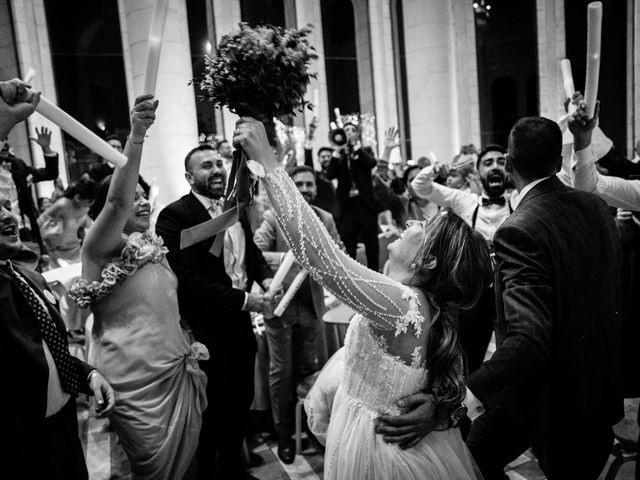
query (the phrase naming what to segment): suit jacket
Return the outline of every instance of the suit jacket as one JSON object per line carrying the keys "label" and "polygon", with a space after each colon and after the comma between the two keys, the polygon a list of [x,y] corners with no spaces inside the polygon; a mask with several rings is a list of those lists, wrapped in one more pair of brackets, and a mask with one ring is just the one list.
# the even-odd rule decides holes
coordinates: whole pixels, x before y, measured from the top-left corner
{"label": "suit jacket", "polygon": [[342,153],[339,158],[332,157],[327,173],[329,179],[338,179],[338,184],[336,192],[338,204],[338,218],[342,215],[349,196],[351,188],[352,182],[358,190],[366,208],[373,214],[377,214],[381,209],[373,194],[372,177],[371,171],[377,164],[374,153],[370,147],[362,147],[357,150],[349,153]]}
{"label": "suit jacket", "polygon": [[[261,225],[254,234],[254,240],[256,245],[264,252],[286,252],[290,250],[286,240],[281,229],[278,225],[272,210],[269,210],[264,213],[263,221]],[[323,287],[309,275],[305,280],[309,285],[311,292],[313,307],[316,314],[317,318],[321,319],[325,311],[324,292]],[[332,215],[328,212],[314,206],[311,207],[318,216],[334,241],[343,249],[343,246]],[[295,265],[288,273],[283,282],[283,287],[286,292],[294,278],[301,268],[299,265]]]}
{"label": "suit jacket", "polygon": [[497,323],[496,328],[497,352],[469,378],[469,389],[488,407],[499,403],[539,441],[574,430],[572,424],[584,429],[585,425],[613,425],[622,415],[619,354],[620,346],[620,321],[617,311],[617,289],[621,256],[620,243],[607,205],[595,195],[566,187],[554,176],[533,187],[495,234]]}
{"label": "suit jacket", "polygon": [[[0,369],[5,391],[10,394],[0,396],[0,421],[4,427],[20,429],[24,425],[40,421],[45,418],[47,403],[47,392],[49,371],[43,348],[40,322],[13,280],[0,267],[0,311],[2,312],[0,324]],[[53,294],[42,276],[34,271],[22,267],[14,263],[12,267],[23,276],[48,307],[48,311],[66,344],[67,338],[66,327],[60,315],[57,302],[51,303],[46,296],[52,298]],[[73,357],[79,376],[79,386],[82,393],[91,394],[86,378],[93,367]],[[51,295],[44,296],[43,291],[48,291]]]}
{"label": "suit jacket", "polygon": [[11,171],[18,195],[19,206],[21,214],[27,216],[30,222],[32,233],[39,244],[41,237],[37,223],[38,213],[33,198],[33,193],[28,181],[28,176],[31,175],[33,183],[50,180],[54,180],[59,176],[58,161],[58,155],[54,153],[53,155],[44,155],[45,163],[45,168],[35,168],[26,164],[23,160],[14,156],[9,156],[9,160],[12,164]]}
{"label": "suit jacket", "polygon": [[[245,291],[234,288],[224,266],[224,251],[217,257],[209,252],[215,237],[206,240],[180,251],[180,236],[182,230],[199,224],[211,219],[210,215],[204,207],[193,194],[189,193],[166,207],[161,211],[156,223],[156,232],[163,238],[168,250],[167,259],[178,280],[178,298],[180,313],[192,329],[196,339],[215,349],[236,349],[244,346],[247,342],[255,348],[255,340],[252,329],[249,312],[242,310],[245,297]],[[272,275],[261,252],[253,242],[253,237],[246,215],[240,219],[246,238],[245,264],[247,276],[247,291],[255,281],[261,282]],[[240,340],[246,337],[247,341]]]}

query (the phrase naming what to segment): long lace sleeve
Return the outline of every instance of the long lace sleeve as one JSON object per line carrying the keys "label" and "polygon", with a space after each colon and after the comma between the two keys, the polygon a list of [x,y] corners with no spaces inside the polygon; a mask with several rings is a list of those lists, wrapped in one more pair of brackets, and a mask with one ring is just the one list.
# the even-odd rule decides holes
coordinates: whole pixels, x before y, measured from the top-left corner
{"label": "long lace sleeve", "polygon": [[395,336],[407,333],[409,325],[413,326],[413,334],[417,337],[421,336],[423,318],[419,310],[417,293],[408,287],[362,265],[342,252],[335,243],[322,223],[297,190],[295,185],[280,166],[265,177],[265,184],[275,216],[291,249],[302,266],[324,287],[342,301],[367,318],[380,330],[395,330]]}

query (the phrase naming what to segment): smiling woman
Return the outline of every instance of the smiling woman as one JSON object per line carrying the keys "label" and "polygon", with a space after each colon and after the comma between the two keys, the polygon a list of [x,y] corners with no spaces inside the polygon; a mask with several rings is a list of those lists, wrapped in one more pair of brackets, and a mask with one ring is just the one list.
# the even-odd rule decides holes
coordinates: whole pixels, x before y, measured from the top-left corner
{"label": "smiling woman", "polygon": [[[137,98],[131,113],[132,129],[124,150],[129,160],[125,166],[116,168],[114,174],[101,182],[92,214],[96,220],[84,243],[82,278],[70,289],[70,295],[82,309],[90,305],[94,318],[92,337],[93,359],[109,379],[117,393],[118,403],[112,418],[112,425],[120,439],[135,478],[164,479],[183,478],[193,462],[201,425],[201,415],[206,405],[204,394],[206,375],[198,368],[197,360],[208,356],[206,349],[193,343],[181,326],[177,300],[177,281],[165,258],[167,251],[162,240],[149,230],[150,205],[143,190],[137,183],[144,140],[148,128],[154,123],[157,103],[150,94]],[[180,425],[180,429],[172,429],[171,425]]]}

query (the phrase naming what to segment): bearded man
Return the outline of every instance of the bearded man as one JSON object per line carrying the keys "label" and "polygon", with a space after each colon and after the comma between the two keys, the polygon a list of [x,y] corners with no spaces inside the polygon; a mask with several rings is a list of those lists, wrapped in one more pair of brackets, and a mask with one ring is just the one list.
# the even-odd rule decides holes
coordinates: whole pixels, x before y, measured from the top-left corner
{"label": "bearded man", "polygon": [[[492,144],[487,146],[479,153],[476,166],[482,186],[482,192],[478,194],[469,191],[452,188],[434,182],[435,169],[429,166],[421,170],[411,183],[412,188],[416,195],[440,206],[450,208],[486,239],[491,246],[495,232],[516,207],[517,192],[507,192],[506,151],[501,145]],[[493,325],[496,315],[496,309],[493,289],[489,288],[485,291],[477,305],[472,310],[459,312],[458,328],[461,345],[465,355],[467,373],[471,374],[483,363],[493,330]],[[462,424],[463,436],[470,425]]]}

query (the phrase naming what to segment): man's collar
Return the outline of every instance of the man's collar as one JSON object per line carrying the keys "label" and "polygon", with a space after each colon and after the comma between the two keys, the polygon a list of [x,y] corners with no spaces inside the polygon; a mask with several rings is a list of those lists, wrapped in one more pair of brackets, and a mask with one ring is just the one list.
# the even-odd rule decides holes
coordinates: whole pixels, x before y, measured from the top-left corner
{"label": "man's collar", "polygon": [[193,190],[191,190],[191,192],[202,205],[208,210],[214,203],[215,202],[223,201],[223,198],[218,199],[214,199],[210,197],[205,196],[198,193]]}
{"label": "man's collar", "polygon": [[529,183],[519,191],[517,195],[514,196],[513,208],[516,209],[521,202],[532,189],[537,185],[550,178],[555,175],[551,175],[546,177],[535,180]]}

